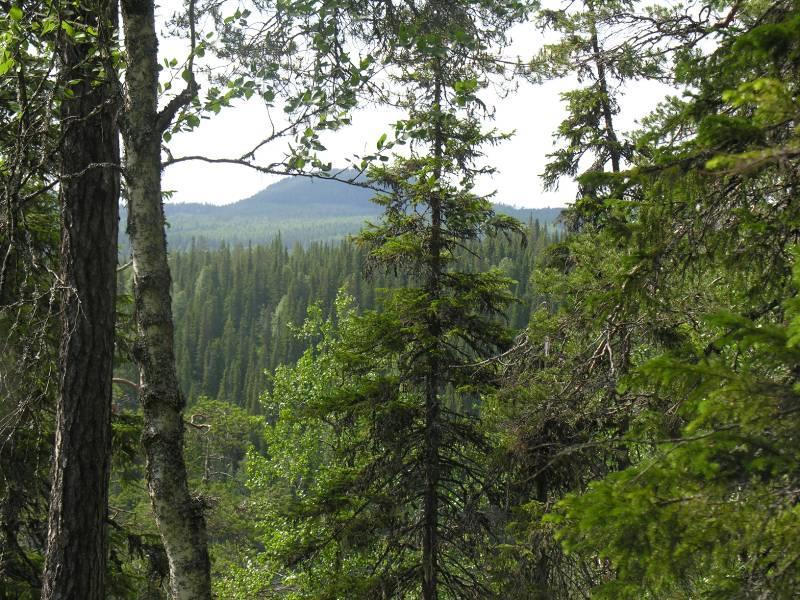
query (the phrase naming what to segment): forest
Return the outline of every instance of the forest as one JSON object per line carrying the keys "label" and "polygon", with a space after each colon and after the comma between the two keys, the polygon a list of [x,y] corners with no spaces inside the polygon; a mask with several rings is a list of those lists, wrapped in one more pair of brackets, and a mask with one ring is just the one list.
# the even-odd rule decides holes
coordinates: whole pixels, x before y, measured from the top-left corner
{"label": "forest", "polygon": [[[800,7],[797,0],[668,1],[402,0],[181,0],[162,12],[152,0],[0,0],[0,487],[0,600],[409,599],[792,599],[800,593]],[[481,183],[502,177],[502,166],[487,159],[514,134],[495,128],[497,96],[555,81],[569,83],[541,181],[546,190],[571,189],[556,223],[502,210]],[[358,232],[346,199],[286,196],[298,217],[288,238],[257,196],[238,204],[251,211],[225,222],[209,207],[171,208],[162,173],[182,163],[235,165],[264,174],[288,176],[286,190],[311,177],[366,195],[375,206]],[[180,154],[174,141],[247,102],[262,102],[271,116],[257,145],[236,156]],[[386,130],[363,133],[371,152],[348,158],[328,154],[323,140],[347,127],[359,110],[387,106],[403,115]],[[620,123],[630,89],[657,82],[665,92],[656,107],[630,131]],[[512,56],[512,37],[537,41],[529,56]],[[192,239],[181,226],[213,233]]]}

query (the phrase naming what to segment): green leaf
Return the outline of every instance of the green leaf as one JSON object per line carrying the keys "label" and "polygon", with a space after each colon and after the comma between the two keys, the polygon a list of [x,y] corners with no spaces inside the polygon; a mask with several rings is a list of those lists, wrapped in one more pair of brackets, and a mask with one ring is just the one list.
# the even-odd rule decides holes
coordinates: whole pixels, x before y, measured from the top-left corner
{"label": "green leaf", "polygon": [[6,73],[13,67],[15,63],[14,59],[8,59],[8,60],[2,63],[0,63],[0,76],[4,75]]}
{"label": "green leaf", "polygon": [[9,10],[9,16],[12,20],[16,21],[20,21],[24,18],[24,14],[21,8],[17,6],[12,6]]}

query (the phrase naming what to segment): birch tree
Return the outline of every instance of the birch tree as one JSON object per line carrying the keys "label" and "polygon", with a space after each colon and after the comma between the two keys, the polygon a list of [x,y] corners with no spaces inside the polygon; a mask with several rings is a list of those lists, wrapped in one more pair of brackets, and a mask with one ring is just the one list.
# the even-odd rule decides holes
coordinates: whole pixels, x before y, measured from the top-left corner
{"label": "birch tree", "polygon": [[170,291],[170,274],[168,265],[161,190],[161,138],[178,110],[195,96],[197,88],[192,76],[185,90],[161,111],[158,110],[158,45],[154,3],[149,0],[124,0],[121,4],[127,61],[125,110],[122,129],[125,151],[125,168],[129,213],[127,228],[131,243],[133,264],[135,313],[139,339],[133,353],[140,370],[139,400],[144,414],[144,429],[142,439],[146,457],[146,479],[156,521],[169,561],[171,594],[174,599],[200,600],[211,597],[207,543],[202,503],[190,495],[183,455],[183,430],[182,411],[186,403],[176,376]]}
{"label": "birch tree", "polygon": [[[159,109],[159,55],[154,2],[150,0],[123,0],[121,4],[127,57],[125,110],[121,126],[125,149],[125,172],[129,206],[128,230],[132,252],[135,309],[139,340],[133,353],[141,379],[139,397],[144,413],[143,443],[147,462],[147,482],[157,524],[169,559],[171,593],[176,600],[210,598],[209,562],[202,501],[190,495],[183,456],[183,410],[186,402],[177,380],[161,181],[161,167],[186,160],[237,163],[275,174],[302,170],[305,165],[322,166],[310,153],[320,146],[314,129],[333,128],[346,121],[343,114],[355,104],[351,88],[361,83],[362,64],[353,65],[342,51],[336,27],[337,3],[308,4],[303,2],[258,6],[266,16],[254,35],[246,33],[248,12],[239,9],[225,18],[219,6],[211,6],[208,14],[215,19],[223,37],[218,57],[232,61],[233,81],[225,94],[212,84],[202,99],[195,73],[195,59],[203,55],[206,44],[198,40],[196,3],[190,0],[185,18],[178,21],[187,30],[190,49],[186,63],[181,68],[186,87]],[[200,115],[217,112],[237,97],[249,98],[257,92],[269,106],[280,93],[289,117],[283,125],[268,130],[262,142],[239,158],[173,157],[170,152],[162,163],[162,143],[178,132],[192,130],[200,124]],[[285,161],[264,166],[253,163],[257,148],[298,133],[298,146]]]}

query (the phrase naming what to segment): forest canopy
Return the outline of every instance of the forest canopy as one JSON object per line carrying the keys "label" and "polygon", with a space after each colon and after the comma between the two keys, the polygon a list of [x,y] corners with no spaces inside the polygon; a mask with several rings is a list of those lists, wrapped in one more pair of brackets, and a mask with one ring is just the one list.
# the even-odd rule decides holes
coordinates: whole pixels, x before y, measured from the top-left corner
{"label": "forest canopy", "polygon": [[[0,598],[574,599],[795,598],[800,594],[800,201],[800,5],[792,1],[691,4],[598,0],[540,5],[516,0],[294,0],[238,6],[187,0],[164,29],[187,43],[188,55],[173,61],[158,54],[160,29],[151,0],[0,3],[0,5],[0,291]],[[290,245],[281,235],[259,239],[207,217],[219,240],[167,245],[162,170],[189,161],[233,164],[265,173],[332,179],[354,188],[340,200],[346,213],[356,197],[374,202],[359,234],[321,242],[320,223],[363,216],[335,213],[336,198],[310,198],[325,214],[304,214],[300,199],[285,199],[298,218]],[[495,94],[557,79],[570,84],[541,181],[548,190],[570,182],[578,190],[555,224],[500,211],[477,182],[499,176],[487,150],[511,136],[493,127]],[[251,152],[234,157],[173,155],[172,139],[248,99],[283,113]],[[358,109],[388,105],[402,114],[388,131],[363,133],[372,151],[337,171],[327,159],[320,134],[346,126]],[[630,132],[620,124],[627,91],[646,81],[673,90]],[[253,198],[242,204],[241,223],[273,236],[276,216]],[[535,54],[509,59],[510,32],[537,40]],[[131,245],[118,246],[120,198]],[[265,163],[259,149],[285,147],[283,160]]]}

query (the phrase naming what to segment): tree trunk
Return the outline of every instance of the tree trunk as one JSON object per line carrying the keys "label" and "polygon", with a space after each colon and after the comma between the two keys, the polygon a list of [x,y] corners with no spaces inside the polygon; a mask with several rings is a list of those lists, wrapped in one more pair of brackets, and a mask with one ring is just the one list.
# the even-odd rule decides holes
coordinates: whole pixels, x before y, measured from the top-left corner
{"label": "tree trunk", "polygon": [[601,94],[601,107],[605,128],[605,134],[609,156],[611,160],[613,173],[619,173],[621,168],[621,156],[620,145],[613,125],[613,114],[606,73],[605,62],[599,43],[595,10],[592,2],[588,2],[587,7],[591,16],[590,23],[590,35],[594,60],[597,71],[597,80]]}
{"label": "tree trunk", "polygon": [[438,563],[439,543],[438,537],[439,529],[439,512],[438,499],[440,471],[441,411],[438,390],[438,358],[431,358],[429,365],[429,373],[427,374],[426,391],[424,453],[425,488],[424,495],[423,573],[423,600],[437,600],[439,567]]}
{"label": "tree trunk", "polygon": [[[102,0],[95,6],[75,5],[71,19],[99,29],[98,45],[76,43],[64,35],[60,81],[76,81],[60,106],[63,135],[60,195],[62,218],[62,316],[63,336],[59,352],[59,395],[56,410],[56,436],[42,593],[43,599],[104,600],[107,547],[106,521],[110,462],[110,416],[114,349],[119,182],[119,147],[114,86],[108,81],[97,86],[97,71],[116,34],[117,6],[114,0]],[[91,55],[89,50],[98,50],[99,54]]]}
{"label": "tree trunk", "polygon": [[156,520],[169,562],[171,594],[175,600],[203,600],[211,597],[206,532],[202,503],[192,498],[189,492],[183,452],[183,425],[182,414],[185,404],[177,379],[174,349],[174,332],[171,309],[170,282],[161,191],[160,141],[164,126],[157,110],[157,42],[153,0],[122,0],[122,9],[128,61],[126,78],[127,90],[127,111],[123,133],[126,153],[126,178],[129,201],[128,226],[133,258],[135,311],[139,338],[134,352],[141,379],[140,400],[144,413],[143,443],[147,461],[146,472],[148,488]]}
{"label": "tree trunk", "polygon": [[[439,392],[441,384],[440,360],[437,347],[429,353],[426,377],[425,403],[424,466],[425,480],[424,503],[423,564],[423,600],[438,600],[439,550],[439,495],[441,458],[440,454],[442,422]],[[434,192],[430,199],[431,214],[429,276],[426,287],[432,303],[441,297],[442,205],[439,192]],[[441,161],[445,142],[441,118],[442,100],[441,64],[436,60],[434,95],[434,109],[438,112],[433,143],[434,167],[434,177],[438,180],[442,175]],[[438,342],[441,337],[441,326],[438,315],[433,314],[428,324],[430,336]]]}

